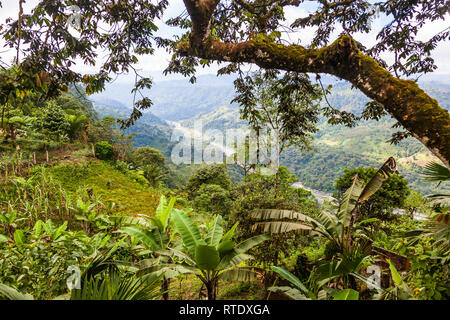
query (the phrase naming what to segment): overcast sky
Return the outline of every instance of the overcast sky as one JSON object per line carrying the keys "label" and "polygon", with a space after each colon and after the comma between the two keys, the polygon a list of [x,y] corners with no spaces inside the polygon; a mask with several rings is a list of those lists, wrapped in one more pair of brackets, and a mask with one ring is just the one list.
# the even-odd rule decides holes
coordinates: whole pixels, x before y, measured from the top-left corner
{"label": "overcast sky", "polygon": [[[151,56],[140,56],[137,68],[145,72],[150,73],[155,80],[164,78],[161,71],[165,69],[171,56],[163,49],[157,49],[155,54]],[[438,68],[433,74],[433,78],[439,75],[450,75],[450,42],[441,42],[439,46],[434,50],[433,55]],[[442,30],[450,25],[449,14],[444,21],[440,20],[436,22],[427,24],[419,33],[419,37],[422,41],[428,39],[438,31]],[[18,0],[2,0],[3,6],[0,10],[0,20],[3,24],[7,17],[17,17],[18,9]],[[289,22],[291,22],[297,18],[306,15],[315,9],[311,4],[306,4],[300,7],[289,7],[286,11],[286,15]],[[170,17],[175,17],[184,11],[184,5],[182,0],[170,0],[170,4],[164,15],[164,20]],[[309,43],[313,35],[313,30],[307,30],[303,32],[284,36],[286,40],[293,42],[300,41],[301,45]],[[376,31],[369,34],[358,34],[354,35],[355,39],[361,42],[367,47],[372,46],[376,40]],[[3,42],[0,38],[0,56],[1,60],[10,62],[16,51],[3,47]],[[179,33],[179,30],[165,25],[161,22],[156,24],[161,28],[158,32],[159,35],[169,36],[173,34]],[[198,74],[202,74],[215,73],[218,67],[214,64],[211,68],[198,68]],[[27,0],[24,6],[24,11],[29,13],[36,4],[38,0]],[[77,70],[86,73],[93,73],[97,69],[77,64]],[[375,30],[379,30],[383,24],[388,20],[380,19],[375,22]],[[383,57],[389,61],[391,56],[387,54]],[[334,37],[337,37],[341,30],[336,30]]]}

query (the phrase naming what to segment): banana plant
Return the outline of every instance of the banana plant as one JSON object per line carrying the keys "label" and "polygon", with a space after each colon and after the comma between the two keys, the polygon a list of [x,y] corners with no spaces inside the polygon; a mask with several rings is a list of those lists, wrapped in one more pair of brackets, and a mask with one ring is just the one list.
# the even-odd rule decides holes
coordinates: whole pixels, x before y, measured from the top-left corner
{"label": "banana plant", "polygon": [[[280,291],[292,299],[297,300],[321,300],[326,299],[327,295],[325,290],[321,290],[317,295],[313,292],[308,289],[297,277],[288,271],[280,267],[272,266],[271,269],[279,275],[283,279],[288,281],[293,287],[287,286],[273,286],[268,289],[269,291],[276,292]],[[331,290],[331,288],[327,288],[327,290],[334,298],[334,300],[358,300],[359,296],[358,291],[351,289],[335,290]]]}
{"label": "banana plant", "polygon": [[[161,254],[161,250],[167,250],[171,243],[171,233],[172,231],[170,227],[171,219],[171,214],[178,209],[173,208],[176,201],[176,197],[171,198],[168,203],[164,195],[162,195],[158,206],[155,213],[155,217],[140,214],[137,218],[128,219],[133,225],[122,227],[118,232],[126,233],[140,242],[147,249],[140,254],[153,253],[157,256],[152,260],[146,260],[145,263],[158,264],[163,263],[165,264],[173,262],[171,258]],[[168,298],[168,292],[170,284],[170,276],[164,276],[163,278],[161,290],[163,293],[163,297],[166,301]]]}
{"label": "banana plant", "polygon": [[57,240],[66,230],[68,224],[66,220],[62,225],[56,227],[52,220],[50,220],[50,219],[45,222],[41,221],[43,220],[38,220],[35,224],[33,228],[33,236],[38,237],[48,237],[53,241]]}
{"label": "banana plant", "polygon": [[354,289],[356,284],[353,273],[357,273],[370,254],[371,240],[360,230],[361,224],[355,224],[359,206],[371,197],[391,175],[398,172],[395,160],[391,156],[383,165],[369,182],[365,185],[359,180],[358,175],[354,176],[351,187],[347,190],[338,206],[332,212],[328,209],[322,210],[316,220],[302,213],[289,210],[267,209],[260,209],[252,212],[252,218],[260,220],[253,225],[253,230],[260,230],[273,233],[282,233],[294,231],[307,235],[318,235],[327,239],[333,246],[336,252],[332,261],[324,261],[321,266],[321,275],[324,281],[329,281],[341,277]]}
{"label": "banana plant", "polygon": [[289,210],[267,209],[260,209],[252,212],[251,217],[259,221],[253,225],[253,230],[261,230],[272,233],[283,233],[293,231],[313,235],[320,235],[326,238],[334,244],[338,251],[343,252],[351,248],[354,236],[353,231],[359,206],[367,200],[381,187],[382,183],[388,179],[390,175],[397,172],[395,160],[391,157],[383,165],[369,182],[365,185],[359,180],[358,175],[354,176],[351,187],[345,193],[338,207],[334,207],[334,212],[327,209],[323,209],[316,220],[304,214]]}
{"label": "banana plant", "polygon": [[199,278],[207,289],[207,294],[208,300],[215,300],[217,288],[218,280],[221,279],[232,281],[248,281],[256,278],[257,272],[252,267],[238,266],[243,262],[253,258],[246,252],[250,249],[269,239],[270,235],[264,234],[252,237],[237,244],[232,240],[237,226],[237,222],[228,232],[224,234],[223,219],[220,215],[215,216],[208,226],[208,230],[206,236],[202,236],[201,231],[185,212],[178,210],[172,214],[176,229],[182,239],[185,250],[183,252],[170,248],[165,254],[177,257],[181,262],[177,264],[159,265],[154,265],[147,268],[143,268],[140,272],[141,274],[168,273],[176,275],[183,274],[193,274]]}

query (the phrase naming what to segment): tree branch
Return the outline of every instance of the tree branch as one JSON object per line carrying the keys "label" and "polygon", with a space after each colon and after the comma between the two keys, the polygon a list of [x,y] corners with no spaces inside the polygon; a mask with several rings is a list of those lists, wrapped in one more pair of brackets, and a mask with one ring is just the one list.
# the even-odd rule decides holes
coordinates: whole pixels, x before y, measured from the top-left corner
{"label": "tree branch", "polygon": [[382,67],[373,59],[359,50],[355,41],[348,35],[344,35],[328,46],[318,49],[307,49],[298,45],[287,46],[268,41],[254,40],[237,43],[226,43],[212,39],[209,35],[209,28],[212,12],[220,0],[184,0],[193,23],[190,41],[178,44],[179,54],[184,55],[219,61],[253,63],[263,68],[276,69],[306,73],[325,73],[333,75],[350,82],[367,96],[380,104],[407,130],[450,168],[450,119],[448,111],[440,107],[437,101],[428,96],[414,81],[399,79]]}

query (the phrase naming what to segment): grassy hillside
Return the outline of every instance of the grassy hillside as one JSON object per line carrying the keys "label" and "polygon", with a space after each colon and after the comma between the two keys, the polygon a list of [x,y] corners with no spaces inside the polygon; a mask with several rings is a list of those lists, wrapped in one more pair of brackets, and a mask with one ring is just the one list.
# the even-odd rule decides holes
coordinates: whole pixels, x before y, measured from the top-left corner
{"label": "grassy hillside", "polygon": [[160,195],[159,191],[143,185],[133,180],[133,178],[118,170],[108,163],[96,160],[92,160],[83,163],[75,164],[61,164],[47,169],[61,185],[66,190],[73,195],[81,191],[92,190],[93,195],[97,197],[104,205],[113,202],[115,203],[120,214],[129,215],[142,214],[153,215],[159,201]]}

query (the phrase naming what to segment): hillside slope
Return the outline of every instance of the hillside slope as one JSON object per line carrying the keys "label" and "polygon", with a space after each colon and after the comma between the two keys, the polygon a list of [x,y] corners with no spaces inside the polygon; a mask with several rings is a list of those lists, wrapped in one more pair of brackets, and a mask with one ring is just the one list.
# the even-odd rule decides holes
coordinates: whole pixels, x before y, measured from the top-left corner
{"label": "hillside slope", "polygon": [[153,215],[159,202],[160,195],[159,191],[139,183],[130,176],[114,167],[113,165],[99,160],[86,158],[85,161],[74,163],[67,161],[57,165],[45,169],[55,180],[59,182],[62,188],[75,198],[76,194],[88,191],[106,206],[115,202],[118,214],[129,215],[142,214]]}

